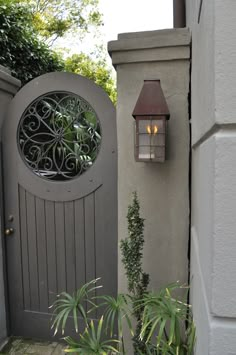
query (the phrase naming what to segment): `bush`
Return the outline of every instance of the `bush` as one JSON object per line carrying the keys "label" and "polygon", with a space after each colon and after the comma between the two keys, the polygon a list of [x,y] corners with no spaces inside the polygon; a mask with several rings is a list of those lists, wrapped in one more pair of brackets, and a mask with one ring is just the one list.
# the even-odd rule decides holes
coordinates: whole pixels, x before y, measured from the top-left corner
{"label": "bush", "polygon": [[61,71],[65,68],[62,59],[54,52],[41,40],[40,40],[37,32],[34,27],[32,14],[29,8],[24,5],[12,0],[0,0],[0,41],[1,45],[0,58],[0,64],[9,68],[14,76],[22,81],[22,85],[36,77],[45,73],[55,71]]}

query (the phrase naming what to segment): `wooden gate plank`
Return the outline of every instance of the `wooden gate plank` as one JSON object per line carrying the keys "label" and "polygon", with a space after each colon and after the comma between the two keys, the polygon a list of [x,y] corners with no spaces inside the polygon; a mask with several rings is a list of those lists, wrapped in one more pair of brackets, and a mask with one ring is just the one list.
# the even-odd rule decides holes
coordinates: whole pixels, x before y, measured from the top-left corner
{"label": "wooden gate plank", "polygon": [[[85,197],[84,201],[85,229],[85,254],[86,276],[86,282],[96,279],[96,265],[95,254],[96,256],[95,247],[95,225],[94,221],[95,217],[94,210],[94,193],[91,194]],[[94,311],[90,313],[91,318],[96,318],[96,311]],[[96,291],[94,291],[90,293],[91,298],[92,297],[96,297]]]}
{"label": "wooden gate plank", "polygon": [[65,227],[64,218],[65,220],[64,211],[64,207],[63,203],[59,202],[55,202],[55,217],[56,239],[56,245],[57,263],[58,289],[58,293],[60,293],[67,290],[66,279],[66,260],[65,256],[66,254],[65,233]]}
{"label": "wooden gate plank", "polygon": [[39,290],[38,259],[37,250],[38,244],[37,246],[36,223],[35,213],[36,215],[35,206],[35,197],[27,191],[26,193],[27,215],[28,239],[28,243],[29,249],[28,247],[29,256],[28,254],[30,269],[29,268],[30,282],[31,306],[31,310],[39,311]]}
{"label": "wooden gate plank", "polygon": [[81,287],[86,281],[86,276],[85,255],[85,235],[84,214],[84,199],[79,199],[74,202],[74,209],[75,231],[75,240],[76,262],[76,287],[77,289]]}
{"label": "wooden gate plank", "polygon": [[39,310],[46,313],[48,312],[49,301],[48,298],[48,278],[47,255],[46,233],[45,218],[45,208],[44,201],[39,198],[35,198],[36,202],[36,230],[37,240],[38,262],[39,288]]}
{"label": "wooden gate plank", "polygon": [[85,198],[85,203],[84,208],[85,212],[85,248],[86,268],[86,282],[88,282],[96,278],[95,261],[95,250],[94,217],[94,194],[91,194],[86,197]]}
{"label": "wooden gate plank", "polygon": [[[95,237],[96,267],[96,273],[97,277],[101,277],[101,280],[99,282],[103,287],[97,290],[97,296],[106,295],[110,295],[110,284],[111,280],[107,278],[109,274],[109,269],[106,269],[105,265],[104,260],[108,260],[110,256],[105,244],[105,241],[103,237],[105,233],[106,224],[104,223],[105,219],[105,215],[106,211],[105,206],[103,202],[104,200],[104,196],[103,187],[101,186],[95,193],[94,201],[95,205],[95,231],[96,239]],[[103,314],[104,310],[100,307],[97,311],[97,316],[100,318]]]}
{"label": "wooden gate plank", "polygon": [[[54,202],[50,201],[45,201],[45,206],[46,228],[47,251],[48,278],[48,288],[49,306],[51,306],[56,299],[56,296],[58,292],[57,285],[57,280],[58,276],[57,269],[57,257],[56,252],[57,248],[56,243],[56,237],[55,232],[56,234],[55,217],[55,207]],[[49,312],[52,312],[52,309],[50,307]]]}
{"label": "wooden gate plank", "polygon": [[73,202],[66,202],[64,203],[65,225],[65,229],[66,251],[66,272],[67,286],[67,290],[70,294],[74,293],[75,289],[75,277],[76,279],[75,272],[76,263],[75,258],[75,235],[74,210],[74,206]]}
{"label": "wooden gate plank", "polygon": [[19,205],[20,225],[21,247],[22,257],[23,279],[23,289],[24,309],[26,310],[30,310],[31,308],[30,284],[29,271],[29,261],[28,240],[27,219],[26,195],[26,193],[24,189],[20,186],[19,187]]}

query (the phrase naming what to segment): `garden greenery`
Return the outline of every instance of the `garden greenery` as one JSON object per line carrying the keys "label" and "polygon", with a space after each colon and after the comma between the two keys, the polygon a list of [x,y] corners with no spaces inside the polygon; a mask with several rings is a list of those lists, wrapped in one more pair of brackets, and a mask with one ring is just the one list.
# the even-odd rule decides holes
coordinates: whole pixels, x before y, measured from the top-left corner
{"label": "garden greenery", "polygon": [[[82,53],[70,55],[64,60],[62,52],[53,51],[46,40],[56,36],[60,37],[75,26],[78,22],[87,20],[83,14],[78,14],[79,9],[91,16],[90,21],[87,28],[86,23],[80,24],[82,31],[86,31],[92,24],[95,26],[100,24],[100,16],[96,9],[97,4],[97,0],[82,0],[77,3],[78,7],[73,10],[72,5],[76,0],[61,1],[63,0],[44,1],[43,3],[50,3],[43,12],[43,6],[42,1],[18,0],[0,0],[0,65],[7,67],[11,72],[13,76],[21,80],[22,86],[36,77],[49,72],[60,71],[67,71],[76,73],[84,76],[90,79],[103,88],[110,97],[114,104],[116,101],[116,93],[115,82],[112,76],[112,73],[105,60],[103,51],[100,49],[97,54],[98,58],[93,59],[89,56]],[[70,11],[68,10],[66,19],[61,20],[58,12],[65,6],[70,6]],[[34,3],[40,8],[34,10]],[[53,5],[56,9],[53,15]],[[89,8],[86,12],[86,6]]]}
{"label": "garden greenery", "polygon": [[138,351],[145,351],[145,333],[142,339],[139,337],[142,325],[142,320],[143,308],[140,304],[138,308],[137,306],[141,301],[146,293],[149,282],[149,275],[143,271],[142,265],[144,241],[144,219],[140,217],[140,205],[137,197],[137,193],[133,193],[133,202],[128,208],[127,220],[128,224],[128,237],[121,241],[121,245],[120,245],[122,256],[122,260],[127,277],[129,294],[133,304],[133,313],[137,322],[136,331],[134,337],[133,337],[134,353],[138,355]]}
{"label": "garden greenery", "polygon": [[[126,323],[128,331],[133,339],[135,352],[140,355],[193,355],[195,340],[195,329],[190,306],[179,297],[179,290],[183,288],[178,282],[169,285],[156,292],[147,291],[148,276],[143,272],[141,263],[144,240],[143,235],[144,221],[139,215],[139,201],[135,193],[133,202],[128,211],[129,236],[121,244],[123,259],[128,281],[129,294],[119,294],[116,298],[109,296],[93,297],[94,292],[99,286],[99,279],[90,281],[72,295],[65,292],[59,295],[53,306],[53,321],[52,326],[56,333],[60,331],[64,334],[68,317],[72,316],[75,329],[79,334],[77,340],[70,337],[64,338],[68,345],[65,352],[86,355],[98,354],[102,355],[127,354],[124,339],[124,323]],[[103,314],[96,322],[90,319],[93,311],[98,309],[102,310]],[[134,315],[138,321],[135,337],[131,322]],[[136,261],[133,261],[135,257],[130,249],[131,244],[139,255]],[[134,267],[133,262],[137,262],[137,271]],[[131,265],[126,256],[130,256]],[[147,281],[144,284],[144,277]],[[87,312],[85,307],[87,303]]]}
{"label": "garden greenery", "polygon": [[47,72],[60,71],[64,69],[64,64],[61,58],[46,45],[43,41],[39,39],[33,23],[33,17],[27,6],[11,0],[0,0],[0,41],[1,45],[0,58],[0,64],[10,69],[13,76],[21,80],[23,85],[32,79]]}
{"label": "garden greenery", "polygon": [[99,28],[102,24],[102,17],[98,7],[99,0],[19,0],[16,1],[26,4],[31,10],[34,20],[34,25],[41,37],[49,43],[53,43],[59,38],[65,37],[68,34],[73,34],[80,39],[88,32],[90,33]]}
{"label": "garden greenery", "polygon": [[89,56],[83,53],[78,54],[74,54],[65,60],[65,71],[76,73],[84,76],[88,78],[104,89],[109,96],[112,102],[116,104],[117,98],[117,92],[115,88],[115,83],[113,78],[111,69],[108,66],[105,59],[101,52],[98,59],[99,60],[94,60]]}

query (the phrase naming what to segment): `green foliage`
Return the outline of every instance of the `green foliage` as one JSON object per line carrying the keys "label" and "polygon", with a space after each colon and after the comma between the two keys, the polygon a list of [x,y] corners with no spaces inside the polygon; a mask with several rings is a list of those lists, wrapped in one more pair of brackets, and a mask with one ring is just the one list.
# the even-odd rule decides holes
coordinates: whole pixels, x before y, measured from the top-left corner
{"label": "green foliage", "polygon": [[100,86],[106,91],[113,103],[116,103],[117,97],[116,89],[115,87],[115,83],[113,79],[111,70],[106,63],[104,59],[97,61],[91,58],[87,55],[83,53],[75,54],[65,60],[65,70],[71,72],[76,73],[84,76],[90,79]]}
{"label": "green foliage", "polygon": [[[75,340],[69,337],[64,338],[68,344],[67,352],[87,355],[91,354],[112,354],[117,353],[126,355],[124,340],[124,320],[127,325],[133,339],[135,354],[142,355],[193,355],[195,340],[195,328],[191,311],[191,306],[182,300],[179,295],[183,288],[177,283],[171,284],[157,292],[147,292],[149,276],[144,273],[142,267],[142,254],[144,242],[143,230],[145,221],[140,217],[140,208],[137,194],[134,192],[133,203],[129,206],[127,215],[129,236],[121,244],[124,264],[128,280],[129,295],[120,294],[116,298],[109,296],[92,297],[96,288],[96,279],[84,285],[72,296],[64,292],[60,295],[58,300],[54,303],[54,321],[52,327],[64,331],[68,317],[72,315],[76,331],[78,332],[78,316],[82,316],[85,328],[84,332],[79,335],[79,339]],[[89,321],[89,315],[97,307],[104,313],[96,325],[93,321]],[[132,315],[136,316],[137,326],[134,334],[130,317]],[[84,307],[86,303],[92,307],[86,312]],[[109,340],[104,340],[107,336]]]}
{"label": "green foliage", "polygon": [[98,0],[21,0],[20,3],[26,3],[33,15],[33,22],[36,29],[43,38],[53,41],[59,37],[63,37],[66,33],[76,32],[76,36],[81,35],[91,30],[91,28],[96,28],[102,25],[102,17],[98,9]]}
{"label": "green foliage", "polygon": [[143,252],[144,240],[144,219],[140,217],[140,207],[136,191],[133,195],[133,200],[132,205],[128,206],[128,212],[127,216],[128,226],[128,237],[121,241],[120,247],[122,254],[122,260],[125,269],[128,282],[128,289],[131,294],[135,296],[145,292],[149,281],[149,276],[143,272],[142,265]]}
{"label": "green foliage", "polygon": [[142,326],[140,334],[140,337],[143,341],[145,337],[145,342],[150,349],[155,349],[157,354],[189,355],[193,354],[195,339],[195,328],[192,317],[190,306],[186,303],[173,296],[173,292],[180,289],[179,283],[174,283],[162,289],[157,293],[146,293],[143,298],[142,302],[143,308]]}
{"label": "green foliage", "polygon": [[55,328],[54,336],[61,327],[62,334],[64,334],[66,323],[68,319],[69,315],[72,315],[76,332],[78,332],[78,319],[79,315],[81,316],[86,325],[88,325],[87,316],[86,312],[85,307],[86,302],[94,307],[96,306],[89,297],[89,294],[99,287],[94,284],[100,279],[96,279],[89,282],[85,284],[72,295],[70,295],[66,292],[62,292],[52,306],[54,310],[53,314],[54,320],[52,324],[52,328]]}
{"label": "green foliage", "polygon": [[[68,347],[65,352],[71,353],[75,352],[79,354],[126,354],[124,339],[124,319],[132,337],[133,333],[130,317],[133,309],[132,305],[129,301],[129,296],[120,294],[116,298],[108,296],[93,297],[94,292],[99,286],[95,285],[98,280],[93,280],[83,286],[75,293],[72,296],[64,291],[54,303],[53,323],[52,328],[55,328],[55,334],[60,328],[64,335],[65,328],[68,318],[72,316],[76,332],[78,333],[78,320],[81,316],[83,322],[84,330],[76,340],[69,337],[65,337]],[[195,342],[195,328],[192,317],[191,308],[188,304],[182,301],[178,295],[174,296],[174,292],[183,290],[177,282],[162,289],[157,293],[153,292],[146,292],[135,305],[136,312],[138,308],[142,310],[141,326],[140,331],[136,338],[140,340],[139,346],[134,349],[138,355],[192,355]],[[89,321],[90,313],[96,308],[103,310],[103,315],[97,322]],[[86,312],[85,304],[91,309]],[[95,305],[96,300],[101,301]]]}
{"label": "green foliage", "polygon": [[94,354],[103,355],[118,353],[118,350],[114,347],[117,341],[113,339],[109,340],[101,340],[104,333],[103,329],[104,325],[103,320],[103,317],[101,317],[96,327],[92,319],[86,328],[83,334],[80,334],[80,338],[77,342],[70,337],[66,337],[65,339],[70,348],[66,349],[65,348],[65,352],[70,353],[76,353],[86,355],[90,355]]}
{"label": "green foliage", "polygon": [[0,0],[0,41],[1,45],[0,60],[0,64],[9,68],[14,76],[21,80],[23,85],[24,84],[34,78],[47,72],[60,71],[64,69],[63,63],[60,57],[54,52],[49,49],[43,42],[38,39],[38,35],[33,24],[33,18],[31,13],[27,6],[20,4],[16,1],[12,0]]}
{"label": "green foliage", "polygon": [[[24,0],[20,1],[16,0],[0,0],[0,41],[1,45],[0,60],[0,64],[7,67],[11,70],[13,76],[21,80],[23,85],[34,78],[48,72],[59,71],[64,70],[80,74],[92,80],[104,89],[115,104],[116,100],[116,92],[115,85],[110,68],[106,64],[105,59],[95,60],[84,54],[73,55],[64,61],[60,55],[51,50],[42,38],[42,36],[49,38],[55,36],[62,36],[68,31],[80,25],[83,31],[88,30],[88,26],[92,24],[99,25],[99,16],[96,17],[97,0],[70,0],[66,1],[58,0]],[[91,18],[87,22],[87,17]],[[63,16],[59,15],[63,12]],[[66,24],[68,21],[68,28]]]}
{"label": "green foliage", "polygon": [[[131,332],[132,332],[131,322],[129,316],[129,310],[127,297],[123,295],[118,295],[116,299],[110,296],[93,297],[91,296],[98,287],[96,284],[99,279],[95,279],[85,284],[72,295],[65,292],[62,292],[52,306],[53,308],[53,317],[52,328],[54,328],[54,336],[60,329],[63,335],[64,334],[67,321],[69,317],[73,317],[74,326],[77,334],[79,330],[79,317],[81,317],[82,324],[85,328],[83,333],[79,335],[79,339],[75,340],[70,337],[64,337],[68,345],[66,352],[76,352],[80,354],[106,354],[110,352],[119,352],[121,355],[125,353],[124,349],[123,332],[122,322],[123,318],[127,321],[128,326]],[[96,326],[93,321],[89,321],[89,315],[96,308],[102,308],[104,311],[104,317],[103,315]],[[118,321],[118,339],[115,339],[116,325],[116,321]],[[104,335],[108,336],[110,340],[104,340]],[[100,301],[97,305],[95,304],[96,300]],[[86,312],[86,304],[89,309]]]}
{"label": "green foliage", "polygon": [[125,352],[125,348],[123,332],[123,320],[126,320],[128,327],[130,331],[131,335],[134,335],[131,322],[129,315],[130,314],[128,298],[123,294],[119,294],[116,298],[109,296],[102,296],[98,298],[102,301],[98,307],[105,307],[104,316],[105,321],[106,325],[107,335],[113,337],[114,335],[116,322],[117,322],[118,332],[118,349],[120,354]]}
{"label": "green foliage", "polygon": [[141,325],[143,310],[142,303],[140,307],[136,306],[142,299],[147,291],[147,289],[149,282],[149,275],[143,272],[142,264],[144,240],[144,219],[140,217],[140,207],[136,191],[133,195],[133,202],[128,208],[127,221],[128,219],[128,237],[122,241],[120,246],[122,254],[122,260],[125,270],[128,282],[128,290],[130,293],[131,298],[133,302],[133,312],[137,322],[136,332],[133,339],[134,349],[136,355],[140,351],[144,351],[145,347],[145,343],[139,336],[141,329]]}

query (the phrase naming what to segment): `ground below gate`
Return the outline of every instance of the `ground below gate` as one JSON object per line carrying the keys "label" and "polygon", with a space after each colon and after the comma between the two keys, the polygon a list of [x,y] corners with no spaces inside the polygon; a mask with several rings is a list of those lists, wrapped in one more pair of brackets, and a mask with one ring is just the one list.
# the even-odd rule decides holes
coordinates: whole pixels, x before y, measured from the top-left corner
{"label": "ground below gate", "polygon": [[64,346],[63,345],[56,342],[45,342],[35,341],[31,339],[15,338],[15,337],[10,339],[8,343],[3,349],[0,353],[0,355],[6,354],[13,355],[61,355],[65,354],[63,350]]}

